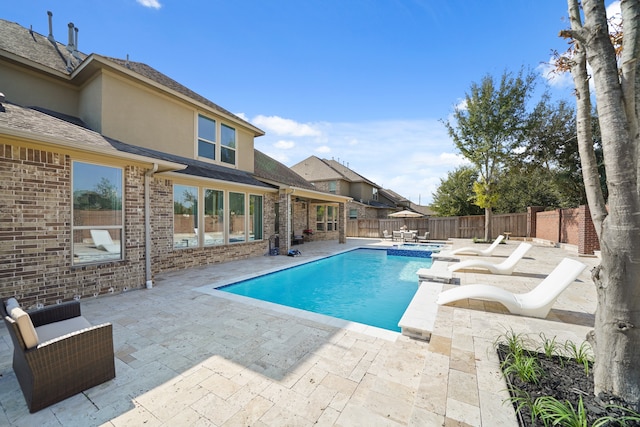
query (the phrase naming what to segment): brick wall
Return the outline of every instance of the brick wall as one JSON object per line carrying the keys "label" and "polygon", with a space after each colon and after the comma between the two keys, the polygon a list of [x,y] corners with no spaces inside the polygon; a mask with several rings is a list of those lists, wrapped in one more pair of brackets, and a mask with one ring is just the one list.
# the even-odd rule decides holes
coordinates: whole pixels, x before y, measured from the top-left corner
{"label": "brick wall", "polygon": [[538,212],[535,215],[536,220],[535,233],[535,237],[555,243],[564,243],[577,246],[579,254],[592,255],[594,251],[599,250],[599,241],[593,224],[588,206],[584,205],[574,209],[557,209],[553,211]]}
{"label": "brick wall", "polygon": [[[25,307],[32,308],[71,300],[75,298],[83,299],[144,287],[146,280],[145,263],[144,182],[145,168],[131,165],[124,167],[125,259],[120,261],[72,266],[71,239],[72,218],[71,159],[67,153],[50,150],[27,148],[0,142],[0,193],[3,199],[0,205],[0,298],[17,297]],[[151,249],[153,274],[263,255],[268,252],[268,237],[274,233],[276,193],[263,196],[265,219],[263,224],[264,240],[215,247],[173,249],[173,181],[156,176],[151,183]]]}
{"label": "brick wall", "polygon": [[137,211],[143,201],[140,190],[142,177],[136,168],[125,168],[125,183],[127,194],[125,205],[127,212],[126,261],[95,265],[71,266],[71,158],[64,153],[50,150],[28,148],[0,142],[0,193],[3,197],[0,214],[0,298],[16,297],[27,307],[52,304],[77,298],[89,298],[104,294],[142,286],[144,282],[144,262],[139,240],[144,233],[140,225],[144,213]]}

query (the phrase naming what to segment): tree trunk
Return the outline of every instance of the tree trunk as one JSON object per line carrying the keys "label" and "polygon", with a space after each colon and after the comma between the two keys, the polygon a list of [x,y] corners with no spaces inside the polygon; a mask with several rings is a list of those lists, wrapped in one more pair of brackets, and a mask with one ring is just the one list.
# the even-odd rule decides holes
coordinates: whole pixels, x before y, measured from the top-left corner
{"label": "tree trunk", "polygon": [[489,241],[491,237],[492,219],[492,210],[489,206],[488,208],[485,208],[485,228],[484,239],[487,243]]}
{"label": "tree trunk", "polygon": [[[584,0],[583,5],[585,24],[581,25],[578,0],[568,0],[572,30],[564,33],[576,41],[578,50],[583,49],[587,60],[591,66],[602,138],[603,151],[609,194],[607,213],[594,186],[588,184],[595,178],[593,170],[589,165],[593,142],[582,132],[577,133],[590,209],[596,216],[595,222],[600,223],[601,264],[592,273],[596,285],[598,302],[593,333],[595,359],[594,378],[596,395],[605,393],[617,396],[640,410],[640,294],[640,195],[638,191],[638,153],[640,142],[638,132],[639,82],[638,74],[638,23],[640,16],[640,0],[623,0],[621,4],[624,26],[624,53],[622,59],[622,74],[618,72],[615,52],[607,31],[607,19],[603,0]],[[575,64],[572,70],[578,98],[578,115],[588,114],[581,99],[590,95],[585,92],[586,70]]]}

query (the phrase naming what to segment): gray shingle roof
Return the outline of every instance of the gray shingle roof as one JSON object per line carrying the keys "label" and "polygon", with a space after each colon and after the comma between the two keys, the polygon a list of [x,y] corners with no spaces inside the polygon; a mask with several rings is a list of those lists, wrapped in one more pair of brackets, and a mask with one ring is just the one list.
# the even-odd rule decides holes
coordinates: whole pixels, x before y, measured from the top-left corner
{"label": "gray shingle roof", "polygon": [[[69,70],[67,69],[68,59],[72,56],[67,49],[66,45],[58,42],[52,42],[46,37],[32,30],[27,29],[16,23],[0,19],[0,49],[39,64],[63,74],[69,75]],[[76,52],[81,61],[85,59],[86,55],[80,52]],[[77,66],[80,61],[74,58],[72,66]]]}
{"label": "gray shingle roof", "polygon": [[3,127],[15,130],[32,133],[35,140],[44,136],[63,140],[87,151],[103,150],[133,154],[149,158],[149,162],[155,159],[179,164],[187,165],[186,169],[175,171],[183,174],[272,189],[274,187],[257,179],[251,174],[247,172],[183,157],[169,154],[146,148],[131,145],[104,136],[87,128],[80,119],[39,108],[26,108],[5,101],[0,108],[0,135]]}
{"label": "gray shingle roof", "polygon": [[254,173],[256,177],[292,186],[311,190],[315,190],[315,186],[310,183],[291,169],[276,160],[257,150],[254,150]]}

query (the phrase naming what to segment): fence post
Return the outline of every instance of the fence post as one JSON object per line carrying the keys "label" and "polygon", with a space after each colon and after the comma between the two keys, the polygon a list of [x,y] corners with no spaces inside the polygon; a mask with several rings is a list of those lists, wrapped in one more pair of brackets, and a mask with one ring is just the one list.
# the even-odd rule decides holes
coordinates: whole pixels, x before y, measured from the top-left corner
{"label": "fence post", "polygon": [[599,241],[590,213],[588,205],[581,205],[578,209],[578,221],[579,241],[578,250],[579,254],[592,255],[595,251],[600,249]]}
{"label": "fence post", "polygon": [[525,237],[532,238],[536,238],[536,225],[537,227],[536,216],[537,212],[543,211],[545,207],[537,206],[532,206],[527,208],[527,236]]}

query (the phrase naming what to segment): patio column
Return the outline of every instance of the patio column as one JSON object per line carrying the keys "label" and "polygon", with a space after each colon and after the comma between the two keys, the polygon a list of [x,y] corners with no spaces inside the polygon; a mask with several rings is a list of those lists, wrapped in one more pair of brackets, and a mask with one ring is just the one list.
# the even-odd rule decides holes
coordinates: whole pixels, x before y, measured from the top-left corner
{"label": "patio column", "polygon": [[342,201],[339,205],[339,209],[338,213],[339,217],[338,225],[339,235],[339,240],[338,238],[339,243],[346,243],[346,231],[347,215],[346,204]]}
{"label": "patio column", "polygon": [[292,211],[292,203],[291,194],[285,190],[281,190],[279,193],[279,251],[280,255],[287,255],[289,250],[291,249],[291,239],[292,231],[291,229],[292,219],[291,215]]}

